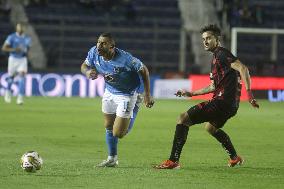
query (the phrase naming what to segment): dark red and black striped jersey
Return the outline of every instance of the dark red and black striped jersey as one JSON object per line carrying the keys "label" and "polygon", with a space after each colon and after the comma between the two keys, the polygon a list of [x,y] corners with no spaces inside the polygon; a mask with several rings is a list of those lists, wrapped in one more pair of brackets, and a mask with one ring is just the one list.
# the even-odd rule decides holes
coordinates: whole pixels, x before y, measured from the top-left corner
{"label": "dark red and black striped jersey", "polygon": [[214,50],[213,55],[213,59],[211,63],[211,68],[210,79],[214,81],[215,89],[213,96],[213,99],[220,99],[225,101],[229,106],[234,107],[238,107],[241,91],[240,76],[239,72],[231,68],[231,63],[232,63],[237,60],[237,57],[236,57],[228,50],[222,47],[218,47]]}

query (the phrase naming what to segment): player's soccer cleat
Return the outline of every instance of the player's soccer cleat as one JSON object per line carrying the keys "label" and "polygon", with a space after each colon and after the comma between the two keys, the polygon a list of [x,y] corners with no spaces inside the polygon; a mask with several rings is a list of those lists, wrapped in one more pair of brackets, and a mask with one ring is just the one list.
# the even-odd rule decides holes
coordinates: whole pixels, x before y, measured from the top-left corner
{"label": "player's soccer cleat", "polygon": [[4,101],[7,103],[11,103],[11,92],[7,90],[6,91],[4,97]]}
{"label": "player's soccer cleat", "polygon": [[244,160],[239,156],[238,156],[234,159],[230,159],[228,163],[229,168],[230,167],[233,167],[237,165],[241,166],[243,164]]}
{"label": "player's soccer cleat", "polygon": [[154,166],[155,169],[180,169],[180,166],[178,162],[174,162],[170,160],[165,160],[162,164]]}
{"label": "player's soccer cleat", "polygon": [[20,94],[17,98],[16,104],[17,102],[18,105],[22,105],[24,103],[23,98],[22,94],[21,96]]}
{"label": "player's soccer cleat", "polygon": [[104,160],[100,163],[96,166],[98,167],[116,167],[118,164],[118,160],[116,158],[112,158],[110,159]]}

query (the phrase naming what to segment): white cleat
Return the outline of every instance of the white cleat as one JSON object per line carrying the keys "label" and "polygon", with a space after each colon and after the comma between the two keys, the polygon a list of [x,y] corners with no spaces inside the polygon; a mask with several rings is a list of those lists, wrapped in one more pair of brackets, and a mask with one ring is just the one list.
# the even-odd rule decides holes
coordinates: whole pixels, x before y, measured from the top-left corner
{"label": "white cleat", "polygon": [[102,162],[97,165],[97,167],[116,167],[118,164],[118,160],[113,158],[111,159],[103,160]]}
{"label": "white cleat", "polygon": [[4,97],[4,101],[7,103],[11,103],[11,92],[7,90],[6,91]]}
{"label": "white cleat", "polygon": [[20,94],[17,98],[16,104],[17,102],[18,105],[22,105],[24,103],[23,98],[22,94],[21,96]]}

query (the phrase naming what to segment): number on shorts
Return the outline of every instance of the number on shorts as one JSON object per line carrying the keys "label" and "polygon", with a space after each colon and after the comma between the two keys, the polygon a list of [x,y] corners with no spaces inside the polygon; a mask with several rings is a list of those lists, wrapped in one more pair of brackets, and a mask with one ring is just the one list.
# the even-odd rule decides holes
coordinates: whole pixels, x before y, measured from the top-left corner
{"label": "number on shorts", "polygon": [[130,112],[129,108],[130,110],[130,106],[128,105],[130,105],[129,101],[125,101],[124,104],[124,111],[126,112]]}

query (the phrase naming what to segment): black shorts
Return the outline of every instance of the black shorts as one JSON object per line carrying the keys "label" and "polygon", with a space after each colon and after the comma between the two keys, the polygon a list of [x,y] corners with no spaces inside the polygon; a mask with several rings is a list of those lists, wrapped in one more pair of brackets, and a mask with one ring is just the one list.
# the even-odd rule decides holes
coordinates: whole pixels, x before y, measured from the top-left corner
{"label": "black shorts", "polygon": [[217,128],[222,128],[228,119],[235,115],[237,112],[238,108],[236,107],[230,107],[221,100],[209,100],[211,101],[206,101],[196,105],[190,108],[187,112],[189,116],[189,122],[192,124],[197,124],[205,122],[208,122]]}

